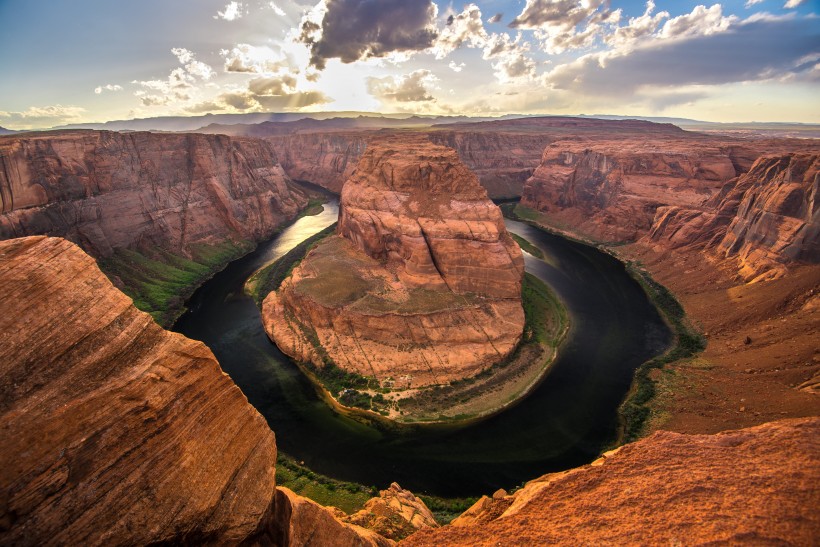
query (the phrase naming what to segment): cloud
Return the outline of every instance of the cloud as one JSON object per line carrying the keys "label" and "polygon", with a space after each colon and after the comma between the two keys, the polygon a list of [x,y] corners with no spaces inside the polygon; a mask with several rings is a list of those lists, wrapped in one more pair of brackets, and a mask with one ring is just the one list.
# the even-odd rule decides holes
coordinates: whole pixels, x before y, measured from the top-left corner
{"label": "cloud", "polygon": [[806,1],[804,0],[786,0],[788,1],[784,4],[784,8],[788,9],[792,9],[797,7],[804,3]]}
{"label": "cloud", "polygon": [[254,46],[249,44],[241,43],[229,50],[225,49],[220,51],[220,55],[225,58],[224,71],[229,72],[254,73],[274,73],[289,66],[286,56],[278,52],[267,46]]}
{"label": "cloud", "polygon": [[224,11],[218,11],[216,15],[213,16],[214,19],[223,19],[228,21],[232,21],[241,18],[245,13],[245,7],[242,2],[236,1],[232,1],[225,5]]}
{"label": "cloud", "polygon": [[496,14],[492,16],[488,19],[488,23],[500,23],[503,17],[503,13],[496,13]]}
{"label": "cloud", "polygon": [[78,106],[56,104],[52,105],[39,107],[33,106],[21,112],[14,112],[0,111],[0,125],[11,128],[18,129],[31,129],[51,127],[56,125],[60,125],[78,121],[82,115],[87,111],[83,108]]}
{"label": "cloud", "polygon": [[748,9],[755,5],[762,3],[765,0],[747,0],[744,7]]}
{"label": "cloud", "polygon": [[100,94],[104,91],[120,91],[124,88],[117,84],[111,85],[113,84],[107,84],[105,85],[96,87],[94,90],[94,94]]}
{"label": "cloud", "polygon": [[509,27],[536,31],[535,36],[541,42],[541,46],[549,53],[558,54],[568,50],[577,49],[591,46],[599,35],[603,33],[606,25],[614,25],[620,20],[621,10],[610,10],[608,0],[528,0],[522,12],[509,23]]}
{"label": "cloud", "polygon": [[166,80],[155,79],[138,81],[134,79],[131,83],[142,87],[133,93],[139,99],[143,106],[151,107],[168,105],[175,101],[186,101],[190,99],[189,91],[194,87],[198,80],[203,81],[210,80],[215,74],[210,66],[195,59],[194,53],[185,48],[172,48],[171,52],[183,66],[172,69]]}
{"label": "cloud", "polygon": [[437,59],[442,59],[464,44],[474,47],[483,47],[488,37],[481,18],[481,10],[474,4],[468,4],[460,14],[448,16],[446,27],[438,35],[432,47],[432,51]]}
{"label": "cloud", "polygon": [[438,7],[430,0],[383,0],[376,2],[369,0],[322,0],[319,5],[304,16],[301,25],[300,40],[309,46],[311,51],[310,65],[323,70],[328,59],[339,58],[344,64],[373,57],[383,57],[394,52],[413,52],[425,50],[431,46],[436,36],[434,24]]}
{"label": "cloud", "polygon": [[195,60],[194,53],[187,49],[183,48],[172,48],[172,52],[178,59],[180,63],[184,65],[186,71],[191,75],[204,80],[210,80],[215,74],[212,68],[205,63]]}
{"label": "cloud", "polygon": [[269,1],[269,6],[275,13],[277,15],[281,17],[286,15],[284,11],[272,1],[270,3]]}
{"label": "cloud", "polygon": [[437,79],[429,70],[422,69],[403,76],[389,76],[381,78],[371,77],[367,80],[368,91],[374,96],[383,101],[406,102],[436,101],[434,97],[429,93],[427,86],[434,84]]}
{"label": "cloud", "polygon": [[456,72],[461,72],[466,65],[465,63],[456,63],[455,61],[451,61],[448,65],[449,68]]}
{"label": "cloud", "polygon": [[685,31],[674,39],[655,38],[625,52],[613,52],[586,55],[573,62],[557,66],[544,77],[544,83],[554,89],[567,90],[579,94],[599,96],[626,97],[639,95],[647,88],[671,88],[688,85],[718,85],[737,82],[756,81],[781,77],[810,68],[811,62],[804,62],[820,51],[817,28],[812,20],[791,18],[757,18],[734,24],[724,30],[712,32],[715,27],[722,27],[716,17],[707,18],[711,23],[702,22],[703,35],[691,36]]}

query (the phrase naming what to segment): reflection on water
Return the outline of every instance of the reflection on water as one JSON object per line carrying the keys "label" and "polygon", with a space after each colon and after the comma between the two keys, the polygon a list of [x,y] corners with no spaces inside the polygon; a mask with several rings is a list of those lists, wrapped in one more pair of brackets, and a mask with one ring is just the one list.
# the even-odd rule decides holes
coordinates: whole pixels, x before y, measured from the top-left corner
{"label": "reflection on water", "polygon": [[626,272],[623,265],[605,253],[513,221],[507,221],[508,228],[542,249],[548,258],[545,262],[526,255],[526,269],[549,284],[567,306],[573,325],[548,378],[526,400],[499,415],[470,426],[425,428],[404,434],[385,432],[338,415],[322,402],[295,366],[266,338],[255,303],[241,292],[244,282],[254,271],[336,220],[338,202],[332,202],[321,215],[301,219],[249,255],[234,262],[199,289],[191,299],[191,310],[177,322],[174,329],[209,345],[224,368],[276,432],[278,448],[320,473],[383,488],[394,480],[410,490],[448,496],[476,495],[514,486],[539,475],[589,462],[613,439],[617,425],[617,408],[627,391],[637,365],[667,348],[672,336],[638,284]]}

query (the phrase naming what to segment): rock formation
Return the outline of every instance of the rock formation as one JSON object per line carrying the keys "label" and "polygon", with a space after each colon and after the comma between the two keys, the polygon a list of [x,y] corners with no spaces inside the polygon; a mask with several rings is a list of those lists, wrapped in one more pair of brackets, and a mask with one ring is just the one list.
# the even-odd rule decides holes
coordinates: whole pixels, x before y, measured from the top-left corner
{"label": "rock formation", "polygon": [[820,417],[769,423],[753,428],[707,436],[659,432],[646,439],[623,447],[588,466],[543,476],[529,483],[513,495],[481,500],[469,512],[469,517],[438,529],[423,529],[401,543],[410,546],[466,545],[475,546],[520,545],[555,545],[766,544],[812,545],[820,532],[820,517],[815,509],[820,501],[820,459]]}
{"label": "rock formation", "polygon": [[714,257],[736,261],[739,274],[746,281],[776,278],[784,275],[786,265],[797,262],[820,264],[820,154],[799,153],[780,156],[764,156],[755,162],[750,171],[727,184],[720,192],[700,208],[668,207],[660,208],[647,238],[647,243],[671,249],[686,247],[704,248]]}
{"label": "rock formation", "polygon": [[600,240],[611,241],[635,240],[649,230],[657,208],[663,205],[694,206],[707,199],[728,180],[737,175],[730,154],[717,147],[702,147],[686,141],[670,142],[668,138],[661,147],[655,142],[643,140],[622,142],[559,141],[546,148],[540,165],[524,186],[522,204],[546,213],[558,223],[566,225]]}
{"label": "rock formation", "polygon": [[263,303],[263,316],[266,330],[284,352],[298,360],[324,367],[328,359],[345,370],[378,379],[384,386],[413,387],[444,383],[474,375],[507,356],[516,346],[522,334],[524,319],[520,298],[523,256],[505,229],[500,210],[488,200],[476,177],[460,162],[455,152],[420,138],[405,137],[372,142],[342,192],[338,235],[325,239]]}
{"label": "rock formation", "polygon": [[192,245],[220,243],[226,240],[256,240],[269,236],[280,223],[294,216],[307,200],[288,180],[269,144],[261,140],[195,134],[118,133],[105,131],[67,131],[0,137],[0,239],[40,234],[64,237],[75,242],[95,257],[107,257],[117,248],[161,249],[186,256]]}
{"label": "rock formation", "polygon": [[0,242],[0,391],[0,428],[4,434],[0,456],[0,544],[9,545],[237,544],[243,541],[287,545],[315,545],[310,538],[334,538],[336,545],[388,545],[393,543],[370,532],[339,522],[333,513],[275,486],[276,447],[273,433],[229,377],[224,374],[206,345],[164,330],[132,305],[130,299],[115,289],[89,256],[67,240],[37,236]]}
{"label": "rock formation", "polygon": [[344,516],[342,520],[376,532],[387,539],[400,540],[420,529],[438,527],[435,517],[423,501],[415,496],[412,492],[401,488],[397,483],[392,483],[387,490],[381,490],[378,497],[371,498],[360,511],[348,517]]}

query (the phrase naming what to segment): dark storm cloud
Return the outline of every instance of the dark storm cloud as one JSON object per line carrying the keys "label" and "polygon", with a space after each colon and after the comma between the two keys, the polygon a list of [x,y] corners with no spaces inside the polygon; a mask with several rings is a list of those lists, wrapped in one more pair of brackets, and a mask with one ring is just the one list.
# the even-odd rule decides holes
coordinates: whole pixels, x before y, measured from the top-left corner
{"label": "dark storm cloud", "polygon": [[[435,26],[436,7],[431,0],[325,0],[326,11],[320,25],[315,21],[303,20],[301,39],[311,47],[311,64],[320,69],[324,68],[327,59],[338,58],[347,63],[371,57],[380,57],[393,52],[414,51],[426,49],[431,46],[436,36]],[[321,28],[321,38],[316,37]]]}
{"label": "dark storm cloud", "polygon": [[802,69],[810,65],[804,60],[813,54],[820,54],[820,33],[814,19],[762,19],[736,25],[729,31],[682,40],[661,40],[622,56],[606,58],[602,68],[598,56],[592,55],[558,67],[546,77],[546,81],[557,88],[573,90],[594,95],[622,95],[632,93],[642,86],[717,85],[738,82],[763,80],[797,73],[801,68],[796,65],[802,61]]}

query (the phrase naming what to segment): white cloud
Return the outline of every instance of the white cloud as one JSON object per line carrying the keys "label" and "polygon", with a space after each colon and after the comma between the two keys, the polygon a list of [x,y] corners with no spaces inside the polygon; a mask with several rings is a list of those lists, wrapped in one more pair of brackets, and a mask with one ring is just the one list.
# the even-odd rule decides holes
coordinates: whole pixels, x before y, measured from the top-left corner
{"label": "white cloud", "polygon": [[281,17],[286,15],[284,11],[278,6],[277,6],[275,2],[272,1],[268,3],[270,7],[275,13],[275,14]]}
{"label": "white cloud", "polygon": [[434,85],[438,79],[428,70],[422,69],[403,76],[387,76],[382,78],[370,77],[367,81],[368,91],[374,96],[383,101],[402,102],[412,102],[435,101],[434,97],[429,93],[428,88]]}
{"label": "white cloud", "polygon": [[225,5],[224,11],[218,11],[216,15],[213,16],[214,19],[223,19],[228,21],[232,21],[241,18],[245,13],[245,7],[242,2],[236,1],[232,1]]}
{"label": "white cloud", "polygon": [[205,63],[195,60],[194,53],[187,49],[183,48],[172,48],[172,52],[184,66],[187,72],[191,75],[199,78],[203,80],[210,80],[215,74],[212,68]]}
{"label": "white cloud", "polygon": [[29,129],[46,128],[78,121],[82,115],[87,111],[83,108],[78,106],[57,104],[39,107],[33,106],[21,112],[14,112],[0,111],[0,125],[14,129]]}
{"label": "white cloud", "polygon": [[274,73],[289,65],[288,59],[283,53],[274,51],[273,49],[267,46],[254,46],[249,44],[241,43],[229,50],[224,49],[219,52],[225,59],[225,63],[224,68],[226,72],[265,73]]}
{"label": "white cloud", "polygon": [[702,5],[696,6],[691,13],[682,15],[668,20],[663,26],[659,34],[659,38],[673,38],[687,36],[704,36],[726,31],[738,19],[735,15],[723,16],[721,4],[715,4],[708,8]]}
{"label": "white cloud", "polygon": [[480,9],[474,4],[468,4],[460,14],[448,16],[447,25],[439,33],[432,47],[432,51],[437,59],[442,59],[464,44],[473,47],[483,47],[488,37],[482,22]]}
{"label": "white cloud", "polygon": [[565,51],[589,47],[610,26],[617,24],[621,16],[621,10],[609,10],[609,1],[601,0],[528,0],[522,12],[508,25],[513,28],[536,30],[535,35],[546,52],[553,54],[559,54]]}
{"label": "white cloud", "polygon": [[784,8],[788,9],[792,9],[797,7],[804,3],[805,0],[786,0],[788,1],[784,4]]}
{"label": "white cloud", "polygon": [[120,91],[124,88],[117,84],[107,84],[105,85],[96,87],[94,90],[94,94],[100,94],[104,91]]}
{"label": "white cloud", "polygon": [[451,61],[448,65],[453,71],[457,72],[461,72],[464,68],[466,66],[465,63],[456,63],[455,61]]}
{"label": "white cloud", "polygon": [[755,5],[762,3],[765,0],[747,0],[745,4],[745,8],[750,8]]}

